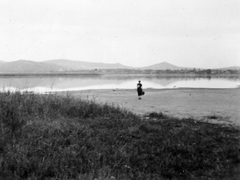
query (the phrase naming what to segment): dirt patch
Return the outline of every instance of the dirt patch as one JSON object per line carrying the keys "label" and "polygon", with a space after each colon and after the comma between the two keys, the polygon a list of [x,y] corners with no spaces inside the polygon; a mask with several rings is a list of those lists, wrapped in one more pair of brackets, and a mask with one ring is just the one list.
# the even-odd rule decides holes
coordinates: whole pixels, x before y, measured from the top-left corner
{"label": "dirt patch", "polygon": [[240,105],[240,89],[162,89],[158,90],[154,89],[145,89],[146,95],[143,96],[141,100],[138,99],[136,90],[125,90],[115,89],[113,90],[90,90],[71,92],[67,92],[70,94],[79,97],[83,98],[92,99],[96,101],[96,102],[112,104],[128,109],[137,114],[142,115],[151,112],[161,112],[165,114],[177,117],[184,118],[197,118],[203,120],[215,122],[219,122],[223,123],[230,122],[235,124],[240,125],[240,113],[239,109]]}

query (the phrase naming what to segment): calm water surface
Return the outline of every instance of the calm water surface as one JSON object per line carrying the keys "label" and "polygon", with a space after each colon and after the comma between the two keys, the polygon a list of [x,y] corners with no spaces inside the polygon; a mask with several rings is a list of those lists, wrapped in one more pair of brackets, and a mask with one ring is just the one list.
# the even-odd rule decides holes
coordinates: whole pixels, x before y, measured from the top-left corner
{"label": "calm water surface", "polygon": [[136,89],[137,80],[141,80],[144,88],[162,89],[169,88],[236,88],[240,86],[240,78],[175,78],[166,78],[154,76],[112,76],[108,75],[94,76],[85,76],[57,77],[0,77],[0,91],[9,90],[13,90],[42,92],[63,91],[87,90],[90,89]]}

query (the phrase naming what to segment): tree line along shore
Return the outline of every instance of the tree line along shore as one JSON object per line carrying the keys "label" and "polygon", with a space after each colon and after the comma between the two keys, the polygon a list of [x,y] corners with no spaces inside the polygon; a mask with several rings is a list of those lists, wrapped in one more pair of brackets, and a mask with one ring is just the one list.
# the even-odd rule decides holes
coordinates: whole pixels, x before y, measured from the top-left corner
{"label": "tree line along shore", "polygon": [[143,75],[154,75],[172,77],[207,77],[211,78],[212,77],[232,77],[239,78],[240,76],[240,69],[195,69],[197,68],[189,69],[174,69],[176,70],[170,69],[161,70],[145,69],[122,69],[118,68],[120,69],[90,69],[74,70],[62,71],[40,72],[30,72],[26,71],[22,72],[0,72],[0,76],[74,76],[85,75],[89,75],[118,74],[123,75],[125,74],[130,75],[128,74],[138,75],[136,74]]}

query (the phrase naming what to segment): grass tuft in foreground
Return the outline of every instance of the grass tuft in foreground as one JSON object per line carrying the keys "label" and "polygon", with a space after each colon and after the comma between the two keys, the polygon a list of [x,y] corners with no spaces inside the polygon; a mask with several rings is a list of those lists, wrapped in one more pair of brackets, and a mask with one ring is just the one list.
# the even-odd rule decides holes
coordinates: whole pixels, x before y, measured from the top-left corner
{"label": "grass tuft in foreground", "polygon": [[239,169],[240,161],[239,130],[234,127],[195,121],[194,119],[179,119],[167,116],[161,113],[152,113],[148,115],[149,119],[145,120],[123,109],[105,104],[98,104],[92,101],[85,101],[67,96],[26,94],[5,92],[0,94],[0,179],[106,179],[141,179],[236,179],[240,177]]}

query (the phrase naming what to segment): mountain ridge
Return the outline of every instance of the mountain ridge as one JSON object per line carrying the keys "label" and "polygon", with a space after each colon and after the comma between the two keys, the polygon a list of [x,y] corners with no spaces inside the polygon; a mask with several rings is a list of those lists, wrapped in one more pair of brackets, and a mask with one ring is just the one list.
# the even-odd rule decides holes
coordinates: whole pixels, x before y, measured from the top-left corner
{"label": "mountain ridge", "polygon": [[236,70],[240,70],[240,66],[228,66],[230,67],[218,68],[216,69],[225,70],[229,69]]}
{"label": "mountain ridge", "polygon": [[55,60],[51,60],[43,61],[43,62],[51,64],[55,64],[58,65],[63,66],[69,70],[74,70],[91,69],[114,69],[127,68],[131,68],[131,67],[123,65],[119,63],[98,63],[94,62],[78,61],[74,60],[58,59],[53,59]]}
{"label": "mountain ridge", "polygon": [[141,68],[142,69],[160,70],[164,70],[168,69],[173,70],[184,69],[188,69],[184,67],[181,67],[171,64],[167,62],[162,62],[160,63],[159,63],[148,66]]}
{"label": "mountain ridge", "polygon": [[[167,69],[171,70],[190,69],[194,69],[194,68],[188,67],[182,67],[171,64],[167,62],[163,62],[143,67],[132,67],[123,65],[119,63],[101,63],[91,62],[81,61],[62,59],[57,59],[49,60],[38,62],[30,60],[27,60],[21,59],[19,60],[10,62],[0,61],[0,73],[36,73],[57,72],[70,71],[87,70],[108,69],[129,69],[150,70],[167,70]],[[216,69],[234,69],[239,70],[240,66],[229,66],[231,67],[221,68],[213,68]],[[201,69],[199,68],[195,68],[196,69]]]}
{"label": "mountain ridge", "polygon": [[55,72],[59,71],[64,70],[61,66],[54,65],[50,65],[46,63],[40,62],[36,62],[29,60],[17,60],[17,61],[1,63],[0,69],[0,73],[38,73],[51,72]]}

